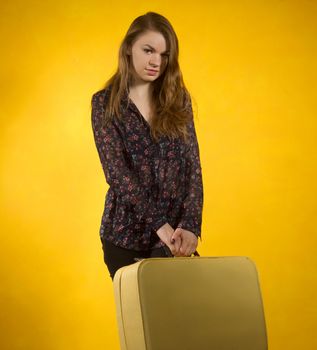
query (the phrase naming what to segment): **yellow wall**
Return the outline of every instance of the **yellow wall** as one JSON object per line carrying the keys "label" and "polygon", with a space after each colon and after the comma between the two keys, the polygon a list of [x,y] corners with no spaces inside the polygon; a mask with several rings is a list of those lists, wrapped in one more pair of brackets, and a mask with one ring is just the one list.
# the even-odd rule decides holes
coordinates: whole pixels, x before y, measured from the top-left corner
{"label": "yellow wall", "polygon": [[132,20],[149,10],[160,12],[170,19],[179,37],[181,54],[180,61],[185,80],[193,98],[203,171],[205,201],[203,223],[203,241],[197,249],[204,256],[246,255],[253,259],[258,267],[266,315],[270,350],[317,349],[317,341],[316,230],[316,71],[317,3],[312,1],[195,1],[191,3],[164,1],[141,1],[136,5],[134,1],[12,1],[1,4],[1,200],[1,214],[0,295],[1,349],[60,350],[119,349],[111,278],[104,264],[98,231],[107,187],[93,140],[90,119],[90,98],[116,69],[118,46]]}

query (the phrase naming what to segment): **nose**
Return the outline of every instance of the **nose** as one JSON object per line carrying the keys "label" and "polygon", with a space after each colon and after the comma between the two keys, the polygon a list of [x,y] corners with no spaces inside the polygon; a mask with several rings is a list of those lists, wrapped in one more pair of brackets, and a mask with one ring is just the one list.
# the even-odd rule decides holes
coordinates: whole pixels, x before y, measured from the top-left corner
{"label": "nose", "polygon": [[155,67],[159,67],[161,63],[161,57],[158,53],[158,55],[153,54],[153,56],[152,54],[149,62],[150,65]]}

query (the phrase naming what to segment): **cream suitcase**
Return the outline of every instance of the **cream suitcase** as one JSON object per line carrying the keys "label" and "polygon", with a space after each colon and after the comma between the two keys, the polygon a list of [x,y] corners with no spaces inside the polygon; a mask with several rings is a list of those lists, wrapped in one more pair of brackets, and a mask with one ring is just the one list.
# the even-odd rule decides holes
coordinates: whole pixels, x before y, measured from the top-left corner
{"label": "cream suitcase", "polygon": [[149,258],[121,268],[116,272],[113,282],[121,350],[263,350],[267,349],[267,340],[264,314],[257,272],[255,264],[248,257],[174,257],[170,258]]}

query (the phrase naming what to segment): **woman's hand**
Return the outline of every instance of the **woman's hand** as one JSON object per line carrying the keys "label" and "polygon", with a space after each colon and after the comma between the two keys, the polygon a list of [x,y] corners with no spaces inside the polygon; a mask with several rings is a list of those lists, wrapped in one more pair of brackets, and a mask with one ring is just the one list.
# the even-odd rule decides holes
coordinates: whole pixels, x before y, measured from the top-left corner
{"label": "woman's hand", "polygon": [[177,228],[172,235],[171,239],[173,242],[173,240],[177,241],[181,238],[181,245],[178,254],[175,256],[190,256],[194,253],[196,249],[198,244],[198,240],[196,235],[192,232],[181,228]]}
{"label": "woman's hand", "polygon": [[178,237],[174,238],[174,242],[172,244],[172,236],[174,233],[174,229],[167,223],[164,224],[164,225],[157,230],[157,234],[164,243],[168,246],[174,256],[179,256],[179,251],[181,244],[181,237]]}

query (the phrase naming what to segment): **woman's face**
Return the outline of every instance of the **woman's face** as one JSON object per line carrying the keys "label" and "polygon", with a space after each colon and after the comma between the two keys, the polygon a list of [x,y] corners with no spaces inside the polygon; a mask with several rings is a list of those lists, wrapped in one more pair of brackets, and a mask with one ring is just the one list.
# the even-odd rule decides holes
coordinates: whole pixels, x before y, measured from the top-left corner
{"label": "woman's face", "polygon": [[132,55],[132,62],[133,66],[132,69],[134,77],[136,81],[151,82],[157,79],[164,71],[167,65],[168,61],[168,54],[169,54],[166,50],[166,42],[164,37],[161,33],[153,31],[148,31],[140,35],[138,39],[133,44],[131,49]]}

